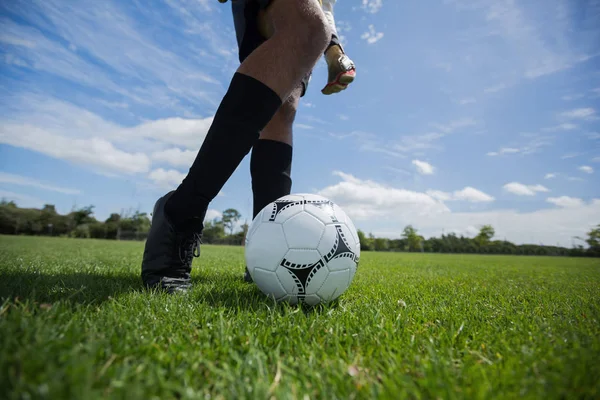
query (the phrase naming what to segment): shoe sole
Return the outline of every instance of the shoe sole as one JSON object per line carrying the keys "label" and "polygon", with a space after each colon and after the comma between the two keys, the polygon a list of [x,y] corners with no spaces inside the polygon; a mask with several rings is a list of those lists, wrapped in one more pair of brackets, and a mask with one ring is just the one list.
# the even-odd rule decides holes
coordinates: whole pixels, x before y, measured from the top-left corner
{"label": "shoe sole", "polygon": [[322,94],[328,95],[338,93],[346,89],[349,84],[355,80],[355,70],[347,72],[342,72],[337,75],[335,81],[327,84],[322,90]]}

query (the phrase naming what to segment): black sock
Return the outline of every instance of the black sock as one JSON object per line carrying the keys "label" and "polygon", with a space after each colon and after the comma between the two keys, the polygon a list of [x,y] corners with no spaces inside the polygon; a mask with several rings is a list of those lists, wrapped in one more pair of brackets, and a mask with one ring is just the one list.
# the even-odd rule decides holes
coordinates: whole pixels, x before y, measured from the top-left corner
{"label": "black sock", "polygon": [[257,141],[252,150],[250,168],[252,180],[253,200],[253,218],[268,204],[283,196],[290,194],[292,184],[291,175],[292,153],[292,146],[282,142],[263,139]]}
{"label": "black sock", "polygon": [[210,202],[214,199],[257,140],[261,130],[266,126],[283,102],[276,93],[258,80],[240,73],[236,73],[216,113],[212,124],[195,160],[186,177],[166,204],[166,212],[177,230],[196,230],[200,228]]}

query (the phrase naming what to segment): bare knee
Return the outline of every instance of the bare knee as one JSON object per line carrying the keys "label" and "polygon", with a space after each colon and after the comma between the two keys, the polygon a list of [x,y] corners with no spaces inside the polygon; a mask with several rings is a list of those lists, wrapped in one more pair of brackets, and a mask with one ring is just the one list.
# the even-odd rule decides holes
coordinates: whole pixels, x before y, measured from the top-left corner
{"label": "bare knee", "polygon": [[274,34],[282,34],[288,37],[290,47],[300,53],[300,55],[310,58],[319,57],[327,47],[331,37],[331,29],[317,0],[274,0],[268,11]]}
{"label": "bare knee", "polygon": [[298,86],[292,93],[283,103],[271,120],[263,130],[260,135],[260,139],[267,139],[279,141],[292,145],[292,133],[302,88]]}

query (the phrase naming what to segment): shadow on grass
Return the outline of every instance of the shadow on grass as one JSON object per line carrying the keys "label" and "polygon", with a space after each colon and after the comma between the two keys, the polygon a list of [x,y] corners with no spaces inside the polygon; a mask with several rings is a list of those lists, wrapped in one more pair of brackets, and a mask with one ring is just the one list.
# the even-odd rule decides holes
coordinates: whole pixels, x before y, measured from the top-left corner
{"label": "shadow on grass", "polygon": [[258,287],[252,283],[243,283],[241,277],[228,275],[210,273],[193,279],[194,287],[192,294],[194,301],[204,303],[213,307],[222,307],[240,311],[245,310],[256,311],[268,309],[274,312],[288,313],[291,311],[301,311],[306,314],[319,313],[335,308],[339,305],[339,298],[325,305],[321,304],[315,306],[311,306],[307,304],[292,305],[285,302],[278,302],[262,293]]}
{"label": "shadow on grass", "polygon": [[73,303],[90,304],[100,303],[126,292],[143,291],[139,277],[131,275],[121,275],[78,273],[46,274],[26,272],[16,272],[12,271],[4,274],[0,283],[0,297],[1,301],[18,299],[22,301],[29,300],[41,303],[53,303],[59,301],[65,301]]}
{"label": "shadow on grass", "polygon": [[[163,296],[160,292],[147,289],[142,285],[140,276],[131,274],[101,274],[79,273],[46,274],[27,272],[13,272],[3,274],[0,284],[0,302],[10,301],[31,302],[42,304],[46,303],[51,304],[60,301],[72,304],[100,304],[112,298],[116,298],[123,294],[135,292],[149,296]],[[281,302],[276,302],[262,293],[255,284],[243,283],[241,277],[224,274],[205,274],[192,278],[193,286],[191,292],[183,296],[189,296],[190,301],[203,303],[215,308],[226,308],[236,311],[255,311],[268,309],[283,313],[298,309],[306,313],[320,312],[335,307],[337,302],[324,306],[319,305],[314,307],[303,304],[296,306]],[[179,296],[177,293],[170,296]]]}

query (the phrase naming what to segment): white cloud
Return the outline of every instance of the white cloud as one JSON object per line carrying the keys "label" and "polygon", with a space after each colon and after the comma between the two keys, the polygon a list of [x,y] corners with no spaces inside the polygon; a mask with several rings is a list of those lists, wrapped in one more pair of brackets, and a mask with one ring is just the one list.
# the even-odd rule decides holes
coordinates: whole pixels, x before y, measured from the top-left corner
{"label": "white cloud", "polygon": [[567,101],[571,101],[583,98],[586,95],[582,94],[578,93],[579,94],[566,95],[562,96],[561,99]]}
{"label": "white cloud", "polygon": [[188,149],[199,149],[213,121],[212,117],[200,119],[187,119],[177,117],[173,118],[168,118],[145,122],[132,128],[121,128],[108,133],[113,140],[124,141],[132,141],[138,139],[150,139],[157,142],[184,147]]}
{"label": "white cloud", "polygon": [[222,219],[222,214],[220,211],[212,209],[208,209],[206,214],[205,217],[204,221],[212,221],[216,218],[220,219],[221,217]]}
{"label": "white cloud", "polygon": [[155,184],[159,187],[163,189],[168,190],[176,189],[177,187],[182,181],[185,178],[186,174],[180,172],[172,169],[168,170],[161,168],[153,170],[149,173],[148,178]]}
{"label": "white cloud", "polygon": [[436,147],[435,142],[446,135],[434,132],[431,132],[420,135],[412,135],[402,136],[398,142],[390,146],[384,145],[382,147],[403,153],[411,152],[411,151],[428,149]]}
{"label": "white cloud", "polygon": [[508,87],[505,83],[501,83],[490,87],[485,88],[484,91],[486,93],[493,93],[498,92],[507,88]]}
{"label": "white cloud", "polygon": [[24,148],[48,155],[52,157],[69,161],[112,173],[120,173],[129,174],[145,172],[149,169],[150,163],[148,156],[139,152],[131,153],[117,149],[114,145],[105,139],[97,137],[82,139],[69,138],[52,133],[38,127],[24,124],[1,124],[0,129],[0,143]]}
{"label": "white cloud", "polygon": [[363,145],[364,150],[380,152],[399,157],[403,157],[406,153],[415,152],[419,152],[430,149],[441,149],[441,145],[437,144],[439,140],[464,128],[476,125],[476,121],[471,118],[462,118],[443,123],[430,123],[429,125],[437,129],[436,131],[419,134],[401,136],[397,142],[389,143],[379,143],[374,139],[368,141],[368,145]]}
{"label": "white cloud", "polygon": [[[128,7],[116,1],[90,2],[83,6],[58,0],[33,1],[25,5],[6,4],[6,8],[25,23],[18,23],[14,19],[3,21],[3,35],[19,39],[33,46],[18,46],[13,49],[14,56],[36,71],[42,71],[95,89],[104,93],[123,98],[161,110],[188,110],[193,109],[183,103],[215,105],[215,95],[221,88],[219,81],[214,77],[203,72],[209,67],[234,65],[235,57],[231,49],[233,39],[214,31],[213,23],[203,18],[194,27],[190,27],[192,11],[197,15],[205,14],[203,6],[193,11],[198,2],[186,2],[183,14],[172,14],[170,18],[164,18],[151,7]],[[198,50],[196,40],[161,40],[161,34],[147,34],[146,25],[152,25],[157,32],[185,28],[185,34],[199,36],[210,51]],[[53,35],[44,35],[49,30]]]}
{"label": "white cloud", "polygon": [[582,153],[568,153],[563,155],[559,158],[564,159],[569,159],[578,157],[584,154]]}
{"label": "white cloud", "polygon": [[468,127],[474,126],[478,123],[474,119],[470,118],[460,118],[462,119],[453,120],[448,123],[444,124],[433,123],[430,125],[434,127],[438,130],[447,134],[452,133],[460,129]]}
{"label": "white cloud", "polygon": [[17,185],[34,187],[40,189],[57,192],[65,194],[79,194],[82,192],[77,189],[67,188],[56,186],[31,178],[19,175],[1,172],[0,173],[0,183],[14,184]]}
{"label": "white cloud", "polygon": [[368,180],[362,180],[340,172],[335,173],[341,178],[340,182],[322,189],[319,193],[338,203],[355,223],[358,229],[368,232],[387,232],[390,237],[399,237],[405,225],[411,224],[417,228],[420,233],[427,237],[434,235],[439,236],[443,230],[447,232],[468,232],[470,227],[475,227],[490,223],[496,229],[496,237],[505,239],[518,243],[542,243],[554,246],[557,242],[569,247],[572,236],[585,236],[586,232],[600,220],[600,198],[574,207],[553,207],[530,212],[521,212],[509,209],[501,209],[472,212],[453,212],[439,199],[449,194],[437,191],[422,193],[392,187]]}
{"label": "white cloud", "polygon": [[44,201],[38,198],[22,194],[9,191],[0,190],[0,200],[10,201],[14,201],[19,207],[26,208],[42,208],[44,204]]}
{"label": "white cloud", "polygon": [[441,201],[465,201],[473,203],[483,203],[495,201],[493,197],[477,189],[470,187],[466,187],[461,190],[459,190],[452,192],[445,192],[437,190],[428,190],[426,193],[432,197]]}
{"label": "white cloud", "polygon": [[516,148],[502,148],[496,152],[488,152],[487,155],[490,156],[496,156],[506,154],[512,154],[519,153],[520,151],[520,149]]}
{"label": "white cloud", "polygon": [[322,189],[318,193],[342,204],[351,211],[355,218],[362,219],[385,217],[393,214],[402,215],[408,217],[412,215],[434,215],[441,212],[450,212],[444,201],[462,201],[476,203],[484,203],[494,201],[492,197],[472,187],[468,187],[449,193],[432,190],[423,193],[389,186],[369,180],[363,180],[342,172],[337,171],[333,174],[341,178],[340,182]]}
{"label": "white cloud", "polygon": [[571,123],[563,123],[556,126],[541,129],[544,131],[550,132],[559,131],[566,131],[573,130],[578,128],[578,125]]}
{"label": "white cloud", "polygon": [[539,151],[543,147],[551,145],[553,142],[551,136],[543,136],[536,134],[522,134],[521,136],[527,137],[530,139],[518,148],[514,147],[504,147],[497,151],[487,153],[488,156],[497,156],[507,154],[514,154],[527,155],[535,153]]}
{"label": "white cloud", "polygon": [[516,195],[523,196],[534,196],[538,192],[548,192],[549,190],[545,187],[539,184],[535,185],[527,185],[516,182],[511,182],[504,185],[503,188],[506,191]]}
{"label": "white cloud", "polygon": [[465,98],[458,100],[458,104],[463,105],[474,103],[476,102],[476,99],[474,98]]}
{"label": "white cloud", "polygon": [[556,174],[552,173],[547,173],[544,178],[545,179],[552,179],[556,177]]}
{"label": "white cloud", "polygon": [[176,117],[147,121],[134,126],[126,127],[110,122],[87,110],[70,103],[27,93],[5,97],[9,117],[0,118],[0,143],[28,149],[60,159],[73,162],[101,173],[116,174],[130,174],[145,173],[151,170],[152,161],[163,162],[175,166],[190,166],[207,133],[213,118],[187,119]]}
{"label": "white cloud", "polygon": [[591,174],[595,171],[594,170],[592,167],[588,166],[580,166],[578,169],[583,172],[590,174]]}
{"label": "white cloud", "polygon": [[362,39],[366,40],[368,44],[373,44],[377,42],[384,37],[384,33],[382,32],[376,32],[374,25],[370,24],[372,25],[369,25],[369,31],[362,34],[361,37]]}
{"label": "white cloud", "polygon": [[[599,28],[590,28],[594,35],[583,35],[578,32],[570,17],[572,10],[569,2],[553,1],[550,6],[542,9],[519,1],[471,0],[446,0],[442,2],[453,7],[452,12],[459,13],[455,18],[468,18],[470,22],[462,28],[459,37],[461,46],[451,46],[441,45],[438,51],[443,54],[444,52],[457,59],[471,59],[465,64],[469,78],[484,81],[492,77],[497,82],[504,82],[513,85],[524,79],[534,79],[568,69],[589,59],[597,53],[597,46],[594,40]],[[591,15],[583,18],[584,24],[594,26],[595,18]],[[504,85],[488,88],[488,93],[502,89]]]}
{"label": "white cloud", "polygon": [[574,208],[583,206],[584,202],[580,198],[576,198],[567,196],[562,196],[560,197],[555,197],[547,198],[547,202],[551,203],[559,207],[566,208]]}
{"label": "white cloud", "polygon": [[338,183],[321,190],[317,193],[345,205],[345,209],[352,213],[353,217],[359,219],[379,218],[388,215],[392,212],[404,215],[436,213],[448,211],[445,205],[427,194],[403,189],[399,189],[384,185],[368,180],[362,180],[342,172],[337,171],[333,174],[343,179]]}
{"label": "white cloud", "polygon": [[596,157],[591,160],[593,162],[600,162],[600,157]]}
{"label": "white cloud", "polygon": [[595,114],[595,110],[592,108],[578,108],[580,109],[575,109],[563,112],[559,114],[559,117],[569,119],[588,119],[592,118]]}
{"label": "white cloud", "polygon": [[417,160],[413,160],[412,163],[417,169],[420,174],[425,175],[432,175],[434,172],[434,167],[430,164],[424,161]]}
{"label": "white cloud", "polygon": [[154,161],[163,162],[170,165],[174,166],[185,167],[190,168],[195,159],[198,151],[188,150],[182,150],[178,148],[171,148],[163,150],[152,153],[151,158]]}
{"label": "white cloud", "polygon": [[383,0],[362,0],[362,8],[366,11],[373,14],[376,13],[382,8],[383,4]]}

